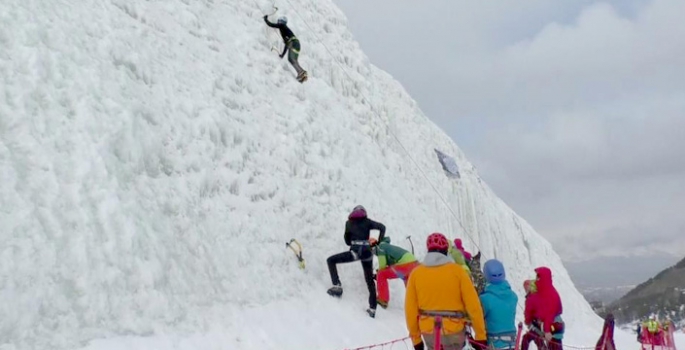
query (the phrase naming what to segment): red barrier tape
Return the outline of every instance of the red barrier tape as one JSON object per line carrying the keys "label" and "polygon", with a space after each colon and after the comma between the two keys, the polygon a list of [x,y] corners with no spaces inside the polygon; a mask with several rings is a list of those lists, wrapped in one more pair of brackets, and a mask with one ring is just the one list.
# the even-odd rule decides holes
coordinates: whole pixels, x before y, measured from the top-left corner
{"label": "red barrier tape", "polygon": [[[343,350],[359,350],[370,349],[378,347],[382,348],[388,345],[392,346],[393,345],[400,342],[404,343],[407,340],[411,338],[409,337],[405,337],[403,338],[397,339],[383,343],[375,344],[361,347],[353,348],[347,348]],[[405,345],[406,347],[406,342]]]}
{"label": "red barrier tape", "polygon": [[[389,345],[393,345],[400,342],[406,345],[405,341],[410,339],[410,337],[404,337],[406,338],[401,338],[390,341],[383,343],[374,344],[355,348],[346,348],[343,350],[360,350],[371,349],[379,347],[383,348],[384,347]],[[589,350],[595,349],[595,346],[588,347],[576,346],[565,344],[563,344],[563,349]],[[475,344],[482,346],[483,348],[487,348],[486,344],[481,343],[471,340],[468,342]]]}

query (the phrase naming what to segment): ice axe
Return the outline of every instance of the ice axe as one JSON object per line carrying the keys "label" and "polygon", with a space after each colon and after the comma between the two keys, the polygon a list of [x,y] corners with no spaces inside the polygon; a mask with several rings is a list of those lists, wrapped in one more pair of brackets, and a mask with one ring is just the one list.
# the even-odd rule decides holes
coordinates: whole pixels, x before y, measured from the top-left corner
{"label": "ice axe", "polygon": [[278,7],[275,6],[275,2],[272,2],[272,4],[273,12],[272,12],[268,14],[264,14],[267,16],[271,16],[275,14],[278,10]]}
{"label": "ice axe", "polygon": [[410,235],[405,238],[408,240],[409,240],[411,247],[412,255],[414,255],[414,248],[413,243],[411,239],[411,236]]}
{"label": "ice axe", "polygon": [[[271,14],[266,14],[266,16],[270,16],[274,15],[278,11],[278,7],[275,6],[275,2],[273,5],[272,3],[273,12],[269,13]],[[270,51],[276,52],[276,53],[280,55],[279,53],[280,51],[272,45]]]}
{"label": "ice axe", "polygon": [[305,267],[305,261],[303,257],[301,244],[294,238],[287,242],[285,243],[286,247],[293,251],[293,252],[298,260],[300,269],[304,269]]}

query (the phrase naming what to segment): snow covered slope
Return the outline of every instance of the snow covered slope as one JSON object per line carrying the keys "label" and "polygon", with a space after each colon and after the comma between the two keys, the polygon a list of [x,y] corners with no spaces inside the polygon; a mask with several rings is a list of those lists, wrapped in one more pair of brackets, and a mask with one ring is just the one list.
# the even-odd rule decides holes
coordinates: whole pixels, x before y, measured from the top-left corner
{"label": "snow covered slope", "polygon": [[[326,256],[344,250],[342,231],[347,212],[356,204],[365,204],[371,217],[386,224],[393,241],[408,248],[405,236],[413,236],[419,257],[424,254],[423,239],[434,230],[465,239],[467,249],[503,260],[516,291],[537,265],[550,265],[564,301],[570,340],[594,342],[602,325],[572,284],[553,248],[486,186],[457,146],[419,111],[418,106],[395,80],[369,63],[347,29],[344,15],[328,0],[293,0],[278,4],[302,42],[301,64],[310,72],[310,81],[302,85],[295,81],[292,68],[269,49],[277,34],[267,29],[260,16],[270,3],[244,0],[90,1],[61,0],[47,1],[6,0],[0,13],[0,316],[0,349],[55,349],[85,346],[92,339],[129,336],[136,340],[108,343],[105,339],[90,344],[89,348],[197,348],[191,337],[214,338],[214,349],[336,349],[405,335],[401,306],[403,287],[393,283],[391,308],[372,320],[363,313],[365,292],[358,264],[340,269],[346,296],[339,302],[324,295],[330,283],[325,265]],[[446,177],[434,153],[434,147],[455,157],[462,173],[459,181]],[[302,272],[283,244],[293,236],[304,244],[307,269]]]}

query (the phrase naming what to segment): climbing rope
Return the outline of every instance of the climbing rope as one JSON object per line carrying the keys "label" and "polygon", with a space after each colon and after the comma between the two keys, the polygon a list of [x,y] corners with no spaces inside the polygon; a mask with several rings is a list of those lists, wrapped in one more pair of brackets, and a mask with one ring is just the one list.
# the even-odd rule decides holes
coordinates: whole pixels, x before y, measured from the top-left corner
{"label": "climbing rope", "polygon": [[[474,246],[480,251],[480,247],[479,246],[462,223],[460,219],[446,200],[440,193],[436,187],[419,165],[417,161],[412,156],[396,134],[386,123],[383,123],[387,131],[399,145],[404,152],[421,174],[426,181],[431,187],[438,197],[446,207]],[[350,81],[354,81],[348,71],[336,58],[336,57],[321,38],[315,33],[317,33],[301,15],[298,11],[293,11],[307,27],[315,38],[325,49],[331,57],[334,62],[340,67],[344,74],[348,77]],[[383,122],[383,118],[377,110],[370,104],[372,112]],[[361,91],[358,91],[363,98],[370,102],[372,101]],[[295,9],[295,7],[290,0],[285,0],[289,5],[291,9]]]}
{"label": "climbing rope", "polygon": [[386,349],[391,350],[395,349],[395,345],[402,343],[405,349],[411,349],[407,344],[407,340],[411,338],[407,337],[403,337],[405,338],[401,338],[382,343],[374,344],[369,345],[355,348],[346,348],[343,350],[359,350],[374,349],[379,348],[382,350]]}
{"label": "climbing rope", "polygon": [[[403,151],[433,190],[437,196],[447,209],[469,240],[480,252],[481,250],[479,246],[459,218],[451,206],[447,201],[440,193],[437,188],[407,149],[393,130],[384,121],[380,113],[374,108],[374,104],[371,104],[371,100],[361,91],[359,91],[361,96],[370,103],[370,109],[383,123],[387,131],[399,145]],[[305,25],[318,42],[323,46],[333,60],[340,68],[350,81],[354,81],[347,69],[338,61],[333,53],[308,22],[298,11],[293,11],[296,15]],[[285,0],[292,10],[296,9],[290,0]],[[519,301],[517,305],[520,310],[524,311],[523,304]],[[252,1],[260,8],[259,4],[254,0]],[[272,7],[276,8],[275,3]]]}

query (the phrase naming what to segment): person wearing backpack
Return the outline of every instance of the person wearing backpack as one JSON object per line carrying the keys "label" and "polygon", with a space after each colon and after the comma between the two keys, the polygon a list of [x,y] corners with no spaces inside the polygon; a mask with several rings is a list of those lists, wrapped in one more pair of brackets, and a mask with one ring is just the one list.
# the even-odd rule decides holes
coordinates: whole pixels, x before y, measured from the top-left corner
{"label": "person wearing backpack", "polygon": [[369,238],[374,254],[378,257],[379,269],[376,276],[378,294],[377,295],[377,302],[382,308],[387,308],[390,298],[388,280],[401,278],[406,286],[409,277],[413,269],[419,265],[416,259],[412,253],[400,247],[390,244],[390,237],[384,236],[380,242],[373,237]]}

